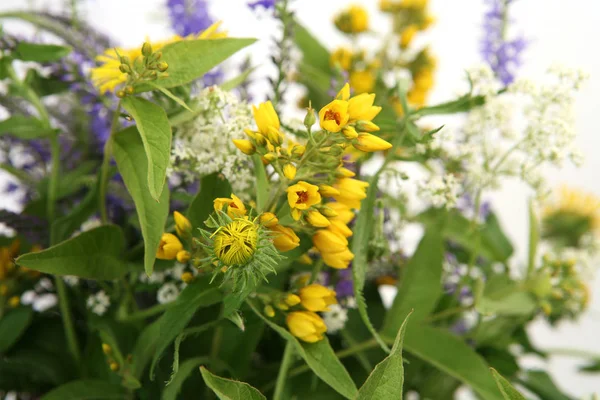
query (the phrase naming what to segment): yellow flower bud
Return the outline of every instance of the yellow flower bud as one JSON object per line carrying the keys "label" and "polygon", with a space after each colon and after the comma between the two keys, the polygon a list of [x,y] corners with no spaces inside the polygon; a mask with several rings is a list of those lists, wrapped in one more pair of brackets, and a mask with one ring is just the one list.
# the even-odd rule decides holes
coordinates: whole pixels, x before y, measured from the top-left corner
{"label": "yellow flower bud", "polygon": [[233,139],[232,141],[237,148],[245,154],[250,155],[255,154],[256,150],[255,146],[248,140],[244,139]]}
{"label": "yellow flower bud", "polygon": [[144,42],[141,51],[143,56],[144,55],[146,57],[150,56],[152,53],[152,47],[150,43],[148,42]]}
{"label": "yellow flower bud", "polygon": [[181,250],[183,251],[179,251],[176,256],[177,261],[181,263],[186,263],[190,260],[191,256],[190,252],[185,250]]}
{"label": "yellow flower bud", "polygon": [[104,354],[108,355],[112,353],[112,349],[110,345],[106,343],[102,343],[102,349]]}
{"label": "yellow flower bud", "polygon": [[20,300],[19,296],[13,296],[9,299],[8,303],[10,307],[15,308],[19,306],[20,302]]}
{"label": "yellow flower bud", "polygon": [[263,311],[266,316],[270,318],[274,317],[275,316],[275,312],[274,308],[270,305],[266,305]]}
{"label": "yellow flower bud", "polygon": [[249,138],[253,139],[256,139],[257,132],[255,132],[247,128],[245,130],[244,128],[244,132]]}
{"label": "yellow flower bud", "polygon": [[348,268],[350,263],[354,259],[354,254],[347,248],[342,251],[334,253],[325,252],[321,252],[321,256],[324,263],[329,266],[333,268],[340,269],[344,269]]}
{"label": "yellow flower bud", "polygon": [[214,236],[214,251],[216,256],[227,266],[242,266],[247,264],[253,257],[257,247],[258,237],[258,226],[246,219],[237,218],[227,225],[220,228]]}
{"label": "yellow flower bud", "polygon": [[194,280],[194,277],[192,273],[188,272],[184,272],[181,276],[181,280],[185,283],[189,284],[190,283]]}
{"label": "yellow flower bud", "polygon": [[328,330],[324,322],[320,316],[313,312],[307,311],[296,311],[288,314],[286,318],[286,322],[291,334],[308,343],[313,343],[323,339],[323,334]]}
{"label": "yellow flower bud", "polygon": [[346,126],[342,131],[342,133],[346,138],[351,140],[356,138],[357,136],[358,138],[358,134],[357,132],[353,126]]}
{"label": "yellow flower bud", "polygon": [[174,215],[175,225],[176,231],[179,236],[183,238],[190,237],[192,228],[190,221],[182,214],[175,210]]}
{"label": "yellow flower bud", "polygon": [[292,180],[295,178],[296,174],[296,168],[293,164],[289,163],[283,166],[283,173],[286,178],[290,180]]}
{"label": "yellow flower bud", "polygon": [[299,246],[300,242],[299,238],[291,228],[280,225],[275,226],[270,228],[273,234],[273,243],[277,250],[284,252],[289,251]]}
{"label": "yellow flower bud", "polygon": [[290,293],[286,295],[285,302],[285,303],[291,307],[296,305],[300,303],[301,302],[301,298],[294,294]]}
{"label": "yellow flower bud", "polygon": [[354,177],[356,174],[350,170],[344,167],[339,167],[336,171],[339,176],[346,177]]}
{"label": "yellow flower bud", "polygon": [[368,133],[361,133],[353,142],[353,146],[357,149],[364,152],[372,152],[386,150],[392,147],[392,144],[378,137]]}
{"label": "yellow flower bud", "polygon": [[306,216],[306,219],[309,224],[315,227],[317,227],[324,228],[329,226],[330,225],[330,221],[318,211],[316,210],[309,210]]}
{"label": "yellow flower bud", "polygon": [[176,236],[170,233],[163,233],[159,245],[156,256],[159,259],[170,260],[175,259],[177,255],[183,248],[182,244]]}
{"label": "yellow flower bud", "polygon": [[279,309],[285,311],[289,309],[289,307],[285,302],[281,301],[280,301],[276,303],[275,302],[275,306]]}
{"label": "yellow flower bud", "polygon": [[119,371],[120,367],[118,363],[113,361],[109,364],[111,371],[115,372]]}
{"label": "yellow flower bud", "polygon": [[346,238],[331,231],[324,229],[319,229],[313,236],[313,244],[321,253],[325,252],[332,253],[336,253],[341,252],[347,249],[348,243]]}
{"label": "yellow flower bud", "polygon": [[331,231],[335,233],[343,236],[347,238],[348,237],[352,236],[353,232],[352,231],[346,224],[341,221],[337,220],[332,220],[334,221],[330,221],[330,224],[328,228]]}
{"label": "yellow flower bud", "polygon": [[301,157],[304,153],[306,148],[304,147],[306,146],[295,144],[292,149],[292,154],[296,156]]}
{"label": "yellow flower bud", "polygon": [[275,130],[279,130],[280,126],[279,118],[271,102],[267,100],[267,102],[262,103],[257,107],[253,105],[253,112],[255,120],[259,130],[263,135],[267,135],[270,127],[274,128]]}
{"label": "yellow flower bud", "polygon": [[267,138],[274,146],[278,146],[281,145],[282,141],[282,135],[279,131],[279,130],[273,127],[269,127],[267,134]]}
{"label": "yellow flower bud", "polygon": [[274,214],[270,212],[265,212],[260,215],[260,223],[266,227],[271,228],[275,227],[278,223],[278,219],[275,214]]}
{"label": "yellow flower bud", "polygon": [[265,160],[269,163],[270,163],[276,160],[277,158],[277,156],[273,153],[268,153],[264,155],[263,158]]}
{"label": "yellow flower bud", "polygon": [[309,311],[318,312],[329,311],[329,305],[337,304],[336,296],[336,292],[324,286],[317,284],[311,284],[311,285],[304,287],[299,290],[299,297],[300,297],[302,306]]}
{"label": "yellow flower bud", "polygon": [[307,253],[304,254],[298,258],[298,262],[299,262],[306,265],[311,265],[313,264],[313,260],[312,259]]}
{"label": "yellow flower bud", "polygon": [[403,30],[401,34],[400,45],[402,49],[406,49],[409,46],[418,30],[417,26],[413,24],[411,24]]}
{"label": "yellow flower bud", "polygon": [[320,210],[321,213],[328,218],[334,218],[338,216],[339,214],[334,210],[326,206],[324,208],[323,206]]}
{"label": "yellow flower bud", "polygon": [[348,107],[349,121],[351,122],[360,120],[367,121],[371,121],[378,115],[382,108],[378,106],[373,106],[375,98],[375,94],[362,93],[349,99],[348,102]]}
{"label": "yellow flower bud", "polygon": [[356,126],[359,131],[364,132],[373,132],[378,131],[381,129],[377,125],[370,121],[358,121]]}
{"label": "yellow flower bud", "polygon": [[333,210],[337,215],[329,218],[335,220],[339,220],[346,224],[350,223],[354,217],[354,212],[346,205],[342,203],[337,202],[327,203],[327,207]]}
{"label": "yellow flower bud", "polygon": [[319,192],[320,192],[322,196],[329,197],[333,196],[338,195],[340,194],[339,190],[329,185],[323,184],[319,186]]}

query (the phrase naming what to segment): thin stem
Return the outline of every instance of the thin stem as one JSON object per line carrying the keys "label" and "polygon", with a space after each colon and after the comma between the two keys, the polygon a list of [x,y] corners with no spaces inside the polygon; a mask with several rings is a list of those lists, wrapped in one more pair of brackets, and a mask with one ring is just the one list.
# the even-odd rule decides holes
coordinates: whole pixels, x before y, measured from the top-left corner
{"label": "thin stem", "polygon": [[48,192],[47,207],[48,219],[51,224],[56,216],[56,205],[58,186],[58,180],[60,168],[60,143],[58,139],[58,134],[53,134],[50,140],[51,150],[51,172],[49,180]]}
{"label": "thin stem", "polygon": [[68,348],[75,360],[76,364],[79,364],[81,360],[81,356],[78,343],[77,337],[75,333],[74,326],[69,304],[67,291],[64,283],[61,277],[57,276],[55,279],[55,285],[59,300],[59,306],[61,313],[65,330]]}
{"label": "thin stem", "polygon": [[136,312],[130,314],[119,319],[122,321],[132,321],[144,319],[166,311],[171,304],[167,303],[165,304],[159,304],[143,310]]}
{"label": "thin stem", "polygon": [[428,323],[442,319],[467,311],[471,309],[471,307],[458,306],[458,307],[449,308],[438,313],[432,315],[426,318],[425,318],[423,322],[427,322]]}
{"label": "thin stem", "polygon": [[112,143],[113,137],[117,129],[119,121],[119,114],[121,103],[119,102],[116,109],[115,109],[111,125],[111,130],[110,135],[105,144],[104,148],[103,161],[101,166],[101,170],[99,194],[101,220],[103,224],[108,224],[108,215],[106,205],[106,197],[109,178],[110,162],[112,154]]}
{"label": "thin stem", "polygon": [[313,268],[313,270],[310,277],[309,284],[311,284],[315,282],[318,278],[323,266],[323,260],[321,259],[319,259],[315,264]]}
{"label": "thin stem", "polygon": [[280,367],[275,386],[275,389],[273,399],[278,400],[282,399],[285,387],[287,376],[288,371],[293,361],[293,352],[294,354],[293,345],[289,342],[287,342],[284,352]]}

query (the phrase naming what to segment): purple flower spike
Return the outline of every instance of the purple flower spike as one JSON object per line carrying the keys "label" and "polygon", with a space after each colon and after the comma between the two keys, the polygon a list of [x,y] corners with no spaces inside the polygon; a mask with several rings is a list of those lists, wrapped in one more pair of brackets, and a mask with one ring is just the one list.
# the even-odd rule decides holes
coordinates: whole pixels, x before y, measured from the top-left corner
{"label": "purple flower spike", "polygon": [[263,7],[265,10],[272,9],[275,7],[276,0],[256,0],[258,1],[251,2],[247,4],[249,8],[250,8],[254,11],[259,7]]}

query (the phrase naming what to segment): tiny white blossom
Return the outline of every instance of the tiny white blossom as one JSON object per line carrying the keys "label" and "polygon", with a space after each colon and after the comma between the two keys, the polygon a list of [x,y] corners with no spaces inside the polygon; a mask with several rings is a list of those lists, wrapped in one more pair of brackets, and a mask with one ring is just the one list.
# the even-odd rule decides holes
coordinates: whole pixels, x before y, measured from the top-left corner
{"label": "tiny white blossom", "polygon": [[327,327],[327,333],[335,333],[343,328],[348,318],[347,310],[338,304],[328,306],[331,310],[323,313],[323,319]]}
{"label": "tiny white blossom", "polygon": [[346,298],[346,308],[352,309],[356,309],[357,307],[357,305],[356,298],[352,296]]}
{"label": "tiny white blossom", "polygon": [[157,301],[161,304],[169,303],[175,300],[178,296],[180,292],[179,289],[175,283],[167,283],[160,287],[157,293]]}
{"label": "tiny white blossom", "polygon": [[72,275],[66,275],[62,277],[63,280],[68,286],[73,287],[78,285],[79,281],[79,277]]}
{"label": "tiny white blossom", "polygon": [[86,303],[88,309],[89,309],[94,313],[100,316],[106,313],[106,312],[110,306],[110,299],[108,295],[102,290],[89,296]]}
{"label": "tiny white blossom", "polygon": [[90,218],[82,224],[80,228],[81,232],[85,232],[98,227],[102,225],[102,222],[100,218],[96,217],[91,217],[93,218]]}

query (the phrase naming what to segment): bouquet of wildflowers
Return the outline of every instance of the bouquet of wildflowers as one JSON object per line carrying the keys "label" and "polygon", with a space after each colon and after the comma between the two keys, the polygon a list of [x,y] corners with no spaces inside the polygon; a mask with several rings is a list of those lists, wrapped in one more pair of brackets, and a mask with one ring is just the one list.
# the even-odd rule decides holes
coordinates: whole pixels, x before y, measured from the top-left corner
{"label": "bouquet of wildflowers", "polygon": [[[43,34],[31,38],[0,30],[0,109],[0,166],[8,177],[2,195],[16,199],[18,211],[0,210],[3,227],[0,251],[0,393],[16,398],[69,399],[403,399],[450,399],[465,388],[481,399],[559,399],[570,399],[543,370],[523,369],[518,362],[523,355],[548,356],[530,342],[526,328],[537,317],[554,323],[579,317],[590,301],[586,283],[596,255],[600,200],[574,189],[549,190],[540,171],[543,166],[581,162],[573,127],[574,94],[586,78],[580,71],[555,67],[538,83],[514,77],[525,39],[506,37],[510,1],[490,1],[483,46],[484,64],[468,69],[465,93],[444,103],[430,104],[427,97],[434,85],[436,59],[429,48],[414,45],[434,22],[426,0],[381,0],[380,9],[390,20],[391,32],[374,48],[361,48],[362,37],[370,33],[369,16],[361,5],[351,5],[331,19],[347,39],[348,46],[328,50],[294,15],[301,2],[264,0],[248,4],[281,26],[274,35],[269,101],[253,102],[248,83],[256,77],[250,57],[238,68],[224,61],[256,40],[231,37],[209,16],[206,1],[170,0],[166,3],[176,36],[126,49],[77,18],[76,7],[66,15],[20,11],[0,13],[0,21],[16,19],[35,25]],[[509,178],[518,178],[532,187],[528,257],[524,266],[512,257],[513,247],[485,196]],[[301,87],[300,120],[289,115],[291,86]],[[452,114],[464,115],[457,125],[431,126],[429,115],[442,120]],[[598,371],[597,358],[586,369]],[[416,229],[419,245],[410,245]]]}

